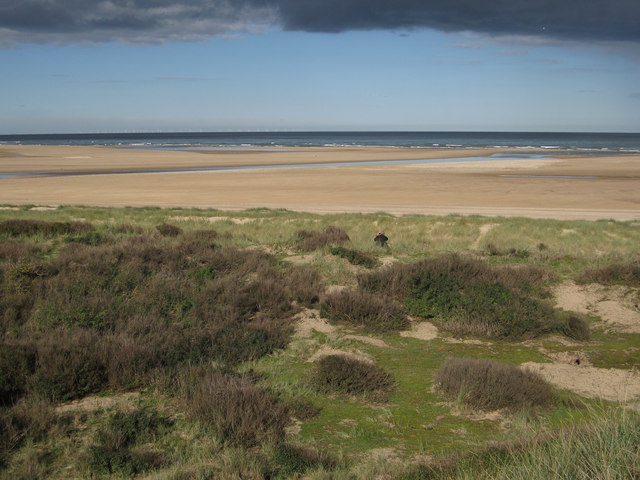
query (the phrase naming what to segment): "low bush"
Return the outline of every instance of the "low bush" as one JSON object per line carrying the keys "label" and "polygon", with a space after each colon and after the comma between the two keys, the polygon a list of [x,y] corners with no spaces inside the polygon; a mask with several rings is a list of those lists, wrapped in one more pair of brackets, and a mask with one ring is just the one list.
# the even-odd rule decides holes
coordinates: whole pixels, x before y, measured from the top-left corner
{"label": "low bush", "polygon": [[403,299],[407,294],[409,288],[410,280],[421,272],[425,267],[425,262],[416,262],[409,264],[395,264],[384,267],[372,272],[362,273],[357,276],[358,285],[360,289],[376,294],[381,294],[393,297],[397,299]]}
{"label": "low bush", "polygon": [[174,225],[164,223],[156,226],[156,230],[163,236],[170,237],[176,237],[182,233],[182,229]]}
{"label": "low bush", "polygon": [[0,343],[0,406],[6,406],[12,404],[27,391],[27,381],[35,370],[36,358],[36,352],[34,348],[27,344],[18,344]]}
{"label": "low bush", "polygon": [[114,474],[130,478],[134,476],[148,471],[152,469],[156,455],[133,452],[129,449],[113,450],[101,445],[93,445],[89,447],[88,466],[92,473],[105,475]]}
{"label": "low bush", "polygon": [[69,222],[52,222],[39,220],[19,219],[12,219],[0,222],[0,235],[4,234],[11,237],[43,235],[48,237],[58,235],[84,233],[88,231],[93,230],[93,226],[89,223],[73,221]]}
{"label": "low bush", "polygon": [[403,308],[391,298],[372,294],[361,290],[343,290],[333,293],[327,294],[321,302],[320,307],[321,316],[334,321],[343,322],[362,327],[367,331],[374,332],[382,332],[405,329],[409,323]]}
{"label": "low bush", "polygon": [[321,454],[316,450],[312,448],[293,445],[288,443],[280,443],[275,448],[273,459],[278,466],[278,473],[286,478],[290,478],[294,475],[304,474],[307,470],[315,468],[322,468],[326,470],[330,470],[336,467],[336,462],[331,458]]}
{"label": "low bush", "polygon": [[96,436],[96,444],[90,446],[88,454],[88,467],[93,473],[102,474],[117,474],[130,477],[147,471],[162,465],[164,462],[161,454],[134,447],[149,442],[154,442],[169,431],[173,423],[156,412],[143,409],[137,409],[130,412],[118,412],[110,417],[106,426],[99,430]]}
{"label": "low bush", "polygon": [[576,281],[581,284],[592,283],[599,283],[608,285],[617,284],[625,285],[635,287],[640,287],[640,258],[635,261],[623,264],[614,264],[594,269],[590,269],[584,272],[578,277]]}
{"label": "low bush", "polygon": [[335,226],[327,226],[322,232],[314,231],[300,230],[296,233],[297,237],[298,248],[303,251],[311,251],[331,245],[342,245],[350,241],[350,239],[346,232],[340,228]]}
{"label": "low bush", "polygon": [[206,374],[196,385],[188,385],[185,391],[187,407],[191,415],[212,431],[218,440],[233,446],[252,447],[265,442],[280,442],[284,437],[284,428],[290,421],[289,409],[269,393],[258,388],[248,381],[215,372]]}
{"label": "low bush", "polygon": [[292,299],[301,305],[310,307],[316,304],[320,299],[320,295],[325,289],[325,281],[315,268],[307,266],[293,266],[288,269],[284,281],[286,287],[290,293]]}
{"label": "low bush", "polygon": [[380,400],[385,399],[394,388],[394,381],[393,376],[380,367],[345,355],[329,355],[323,357],[315,362],[309,380],[312,387],[322,393],[334,393],[371,396]]}
{"label": "low bush", "polygon": [[112,450],[117,450],[125,447],[129,447],[139,443],[154,442],[157,437],[167,433],[173,425],[171,421],[154,411],[150,411],[141,408],[128,412],[118,412],[110,417],[106,428],[101,429],[98,433],[98,442],[102,445]]}
{"label": "low bush", "polygon": [[27,383],[29,390],[34,392],[53,402],[61,402],[83,397],[89,394],[98,392],[108,385],[107,367],[98,347],[102,343],[97,333],[91,332],[58,330],[56,334],[45,338],[36,343],[37,358],[35,371]]}
{"label": "low bush", "polygon": [[60,422],[51,403],[41,398],[34,397],[20,400],[11,407],[0,407],[0,470],[5,466],[12,453],[27,441],[37,442],[42,441],[52,428]]}
{"label": "low bush", "polygon": [[499,363],[491,360],[463,358],[450,358],[437,372],[435,382],[438,390],[449,400],[459,400],[470,407],[486,410],[508,409],[514,411],[526,408],[549,406],[554,398],[550,385],[537,374],[528,370],[523,370],[516,366]]}
{"label": "low bush", "polygon": [[373,255],[358,251],[344,248],[345,247],[334,247],[329,251],[334,255],[338,256],[347,260],[352,264],[355,265],[363,266],[370,269],[375,268],[379,263]]}
{"label": "low bush", "polygon": [[585,316],[574,312],[568,312],[561,310],[556,310],[556,314],[558,325],[556,329],[566,336],[575,340],[582,341],[588,341],[591,337],[590,326],[589,322]]}

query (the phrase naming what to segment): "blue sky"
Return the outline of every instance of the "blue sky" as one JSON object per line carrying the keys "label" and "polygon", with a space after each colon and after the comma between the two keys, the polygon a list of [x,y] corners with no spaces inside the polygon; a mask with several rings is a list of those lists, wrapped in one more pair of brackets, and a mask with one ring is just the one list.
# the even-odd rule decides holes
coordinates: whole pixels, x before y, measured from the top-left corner
{"label": "blue sky", "polygon": [[[152,30],[144,40],[134,36],[145,30],[137,25],[128,35],[95,28],[80,32],[71,25],[60,24],[41,32],[0,24],[0,134],[40,133],[285,130],[463,130],[640,132],[640,41],[634,38],[612,39],[603,34],[550,37],[506,32],[459,30],[449,26],[397,25],[358,26],[290,25],[278,20],[236,20],[233,28],[223,25],[192,36]],[[188,23],[175,28],[182,33],[190,31]]]}

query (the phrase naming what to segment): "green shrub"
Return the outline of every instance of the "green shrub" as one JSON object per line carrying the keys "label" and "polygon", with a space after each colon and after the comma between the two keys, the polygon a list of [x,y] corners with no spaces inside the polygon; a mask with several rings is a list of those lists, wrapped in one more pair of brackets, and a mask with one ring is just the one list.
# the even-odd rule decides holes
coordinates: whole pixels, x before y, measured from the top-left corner
{"label": "green shrub", "polygon": [[318,391],[324,393],[335,393],[372,396],[378,399],[384,399],[394,389],[394,378],[381,367],[344,355],[327,355],[316,361],[310,377],[310,384]]}
{"label": "green shrub", "polygon": [[98,474],[116,474],[128,477],[132,477],[138,474],[143,473],[153,468],[153,465],[148,455],[133,452],[128,449],[118,450],[113,450],[101,445],[91,445],[89,449],[88,465],[91,471]]}
{"label": "green shrub", "polygon": [[267,392],[259,389],[251,383],[241,379],[214,372],[208,374],[185,392],[189,412],[215,434],[218,440],[234,446],[242,446],[248,448],[266,442],[280,442],[284,437],[284,427],[291,421],[288,408]]}
{"label": "green shrub", "polygon": [[129,447],[139,443],[154,442],[158,436],[165,434],[169,430],[173,423],[156,412],[143,409],[137,409],[130,412],[118,412],[111,416],[106,429],[100,430],[98,434],[98,440],[100,444],[112,450],[118,450],[125,447]]}
{"label": "green shrub", "polygon": [[314,231],[300,230],[296,233],[297,237],[298,248],[303,251],[311,251],[331,245],[342,245],[350,241],[350,239],[346,232],[338,227],[334,226],[327,226],[322,232]]}
{"label": "green shrub", "polygon": [[484,410],[494,410],[506,408],[512,410],[535,407],[546,407],[550,405],[553,399],[552,389],[549,384],[537,374],[528,370],[523,370],[516,366],[503,364],[491,360],[462,358],[450,358],[437,372],[435,382],[438,390],[446,397],[451,400],[459,400],[472,407]]}
{"label": "green shrub", "polygon": [[308,470],[314,468],[323,468],[328,471],[336,467],[336,462],[327,456],[322,455],[313,448],[298,446],[287,443],[281,443],[276,446],[273,456],[273,459],[278,466],[278,474],[287,476],[284,478],[291,478],[292,475],[303,474]]}
{"label": "green shrub", "polygon": [[375,332],[381,332],[405,329],[409,323],[403,308],[396,302],[388,297],[384,297],[359,290],[343,290],[331,294],[327,294],[321,302],[320,309],[321,316],[335,321],[348,323],[357,326],[362,326],[366,331]]}
{"label": "green shrub", "polygon": [[424,263],[422,270],[411,278],[406,299],[407,308],[413,314],[429,318],[435,318],[442,323],[443,327],[457,335],[469,334],[494,338],[518,338],[543,334],[553,329],[554,310],[550,305],[532,296],[529,292],[533,289],[527,279],[530,275],[534,276],[538,274],[530,271],[520,272],[513,270],[495,270],[485,263],[454,256]]}
{"label": "green shrub", "polygon": [[370,269],[376,267],[379,263],[373,255],[358,251],[344,248],[345,247],[334,247],[330,249],[331,254],[332,254],[348,260],[351,264],[363,266]]}

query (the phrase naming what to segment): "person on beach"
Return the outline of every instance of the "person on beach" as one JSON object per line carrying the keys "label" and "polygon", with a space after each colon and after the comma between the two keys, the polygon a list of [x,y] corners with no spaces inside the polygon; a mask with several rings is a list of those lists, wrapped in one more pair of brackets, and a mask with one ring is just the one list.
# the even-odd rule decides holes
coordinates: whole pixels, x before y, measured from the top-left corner
{"label": "person on beach", "polygon": [[384,247],[389,246],[387,245],[388,239],[388,237],[386,236],[384,231],[380,231],[382,232],[378,232],[377,236],[374,238],[374,242],[378,244],[379,246]]}

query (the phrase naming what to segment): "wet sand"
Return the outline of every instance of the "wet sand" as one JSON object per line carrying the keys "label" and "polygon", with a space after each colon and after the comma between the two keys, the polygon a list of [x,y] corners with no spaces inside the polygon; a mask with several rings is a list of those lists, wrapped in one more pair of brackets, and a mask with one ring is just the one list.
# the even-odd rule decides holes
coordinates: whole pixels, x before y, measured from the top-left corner
{"label": "wet sand", "polygon": [[[472,214],[567,219],[590,219],[611,218],[619,220],[640,219],[640,155],[567,157],[510,160],[500,159],[476,160],[497,153],[509,153],[503,149],[460,150],[370,148],[310,148],[290,149],[170,151],[74,146],[0,146],[0,204],[131,206],[155,206],[208,207],[229,210],[263,207],[322,213],[383,211],[394,214]],[[179,170],[233,167],[261,167],[273,165],[279,168],[260,168],[152,173],[148,170]],[[345,164],[345,163],[408,160],[443,160],[429,162]],[[26,172],[47,172],[56,176],[1,176]],[[446,161],[457,157],[475,157],[467,160]],[[513,153],[536,153],[526,150]]]}

